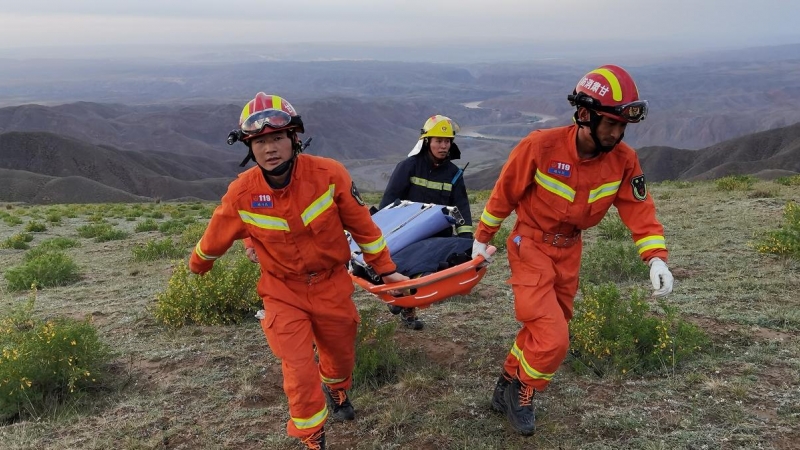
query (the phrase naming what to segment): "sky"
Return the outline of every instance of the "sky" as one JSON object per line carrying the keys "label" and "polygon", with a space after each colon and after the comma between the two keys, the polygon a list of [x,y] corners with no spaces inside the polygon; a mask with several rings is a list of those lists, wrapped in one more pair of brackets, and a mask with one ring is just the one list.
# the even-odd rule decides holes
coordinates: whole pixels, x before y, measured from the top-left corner
{"label": "sky", "polygon": [[0,50],[93,47],[98,48],[121,45],[147,47],[180,46],[233,45],[245,54],[288,44],[311,43],[405,46],[435,49],[457,46],[463,48],[509,43],[522,44],[564,43],[587,52],[609,50],[605,47],[645,49],[725,48],[800,43],[800,0],[481,0],[291,0],[286,2],[245,0],[0,0]]}

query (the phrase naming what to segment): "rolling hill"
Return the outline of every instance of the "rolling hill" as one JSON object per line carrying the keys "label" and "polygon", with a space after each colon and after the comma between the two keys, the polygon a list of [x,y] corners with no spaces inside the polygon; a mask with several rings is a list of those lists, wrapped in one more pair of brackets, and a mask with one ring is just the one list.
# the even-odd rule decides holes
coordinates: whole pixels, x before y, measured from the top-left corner
{"label": "rolling hill", "polygon": [[[193,197],[205,199],[218,199],[225,191],[229,182],[236,175],[222,176],[215,172],[203,173],[158,153],[151,154],[123,151],[109,147],[92,145],[74,139],[43,132],[11,132],[0,134],[0,168],[4,169],[0,200],[7,201],[72,203],[81,202],[134,201],[155,198],[169,199],[185,197]],[[205,162],[212,168],[218,167],[210,160]]]}
{"label": "rolling hill", "polygon": [[[700,150],[689,150],[666,147],[645,147],[637,150],[642,168],[649,181],[680,180],[707,180],[735,174],[750,174],[765,178],[772,178],[800,173],[800,121],[796,124],[725,141]],[[482,171],[465,175],[465,180],[469,189],[491,189],[498,177],[504,161],[500,161]]]}

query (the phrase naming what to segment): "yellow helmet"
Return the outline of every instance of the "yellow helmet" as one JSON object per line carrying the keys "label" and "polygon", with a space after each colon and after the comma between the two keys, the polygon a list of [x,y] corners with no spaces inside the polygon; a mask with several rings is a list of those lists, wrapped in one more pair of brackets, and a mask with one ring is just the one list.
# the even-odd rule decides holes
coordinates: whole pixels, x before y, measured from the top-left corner
{"label": "yellow helmet", "polygon": [[425,123],[421,131],[421,135],[419,139],[423,139],[429,137],[433,137],[454,138],[456,134],[459,130],[459,126],[451,119],[445,116],[436,114],[438,115],[431,116]]}

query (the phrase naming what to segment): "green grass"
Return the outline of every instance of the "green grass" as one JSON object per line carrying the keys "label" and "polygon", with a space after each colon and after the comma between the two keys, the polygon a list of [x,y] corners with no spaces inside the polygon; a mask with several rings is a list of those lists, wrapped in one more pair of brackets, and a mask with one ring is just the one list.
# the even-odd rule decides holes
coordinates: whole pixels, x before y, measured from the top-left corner
{"label": "green grass", "polygon": [[[756,251],[757,236],[783,224],[785,204],[800,197],[800,185],[757,181],[748,189],[721,190],[713,181],[701,183],[660,183],[651,187],[670,252],[668,263],[675,277],[675,290],[665,301],[710,336],[708,351],[667,373],[601,378],[572,368],[575,361],[569,356],[546,391],[536,394],[537,434],[527,439],[512,433],[504,418],[490,410],[490,393],[519,326],[514,317],[506,253],[501,249],[481,283],[472,292],[418,311],[427,328],[418,333],[398,326],[392,338],[402,358],[392,379],[383,384],[358,383],[350,393],[358,415],[353,423],[328,423],[328,446],[334,449],[416,448],[425,449],[752,449],[790,449],[800,440],[800,296],[800,263],[793,259]],[[232,448],[287,449],[300,447],[284,433],[288,415],[279,362],[272,355],[257,321],[249,316],[237,325],[164,327],[152,315],[156,295],[164,290],[176,266],[167,260],[132,262],[131,248],[154,237],[145,233],[134,233],[122,240],[103,242],[86,239],[68,252],[82,270],[81,282],[38,292],[37,317],[64,315],[80,318],[90,314],[99,334],[119,355],[110,368],[118,387],[90,395],[34,421],[0,426],[0,447],[12,449],[58,449]],[[99,208],[93,207],[41,234],[71,238]],[[355,299],[360,311],[376,310],[375,325],[397,322],[375,298],[357,288]],[[650,290],[648,275],[636,274],[616,282],[623,293],[635,288]],[[24,251],[0,248],[0,273],[22,262]],[[170,215],[176,204],[142,204],[143,217]],[[598,226],[584,232],[585,253],[608,232]],[[482,212],[486,193],[471,191],[473,218]],[[0,223],[4,239],[22,230]],[[136,223],[123,221],[117,228],[131,232]],[[27,205],[5,211],[15,218]],[[186,205],[187,217],[200,211]],[[612,241],[630,244],[629,235]],[[12,294],[16,302],[25,297],[24,293]],[[750,196],[762,190],[772,196]],[[187,243],[198,235],[193,229]]]}

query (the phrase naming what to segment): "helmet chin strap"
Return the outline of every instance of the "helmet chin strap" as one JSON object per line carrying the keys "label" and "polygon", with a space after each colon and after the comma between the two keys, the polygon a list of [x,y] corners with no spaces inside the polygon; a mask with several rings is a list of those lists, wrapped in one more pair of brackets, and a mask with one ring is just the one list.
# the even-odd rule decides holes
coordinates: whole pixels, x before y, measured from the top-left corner
{"label": "helmet chin strap", "polygon": [[590,115],[590,121],[579,121],[578,111],[575,112],[574,117],[576,123],[579,127],[588,126],[590,130],[590,135],[595,145],[595,152],[600,153],[608,153],[613,150],[614,147],[621,142],[624,136],[624,132],[612,146],[604,146],[597,136],[596,131],[602,119],[601,116],[594,111],[587,108]]}
{"label": "helmet chin strap", "polygon": [[273,169],[272,170],[268,170],[263,167],[259,165],[263,173],[269,176],[280,176],[284,174],[293,166],[294,160],[296,156],[296,153],[293,153],[292,157],[288,160],[282,163]]}

